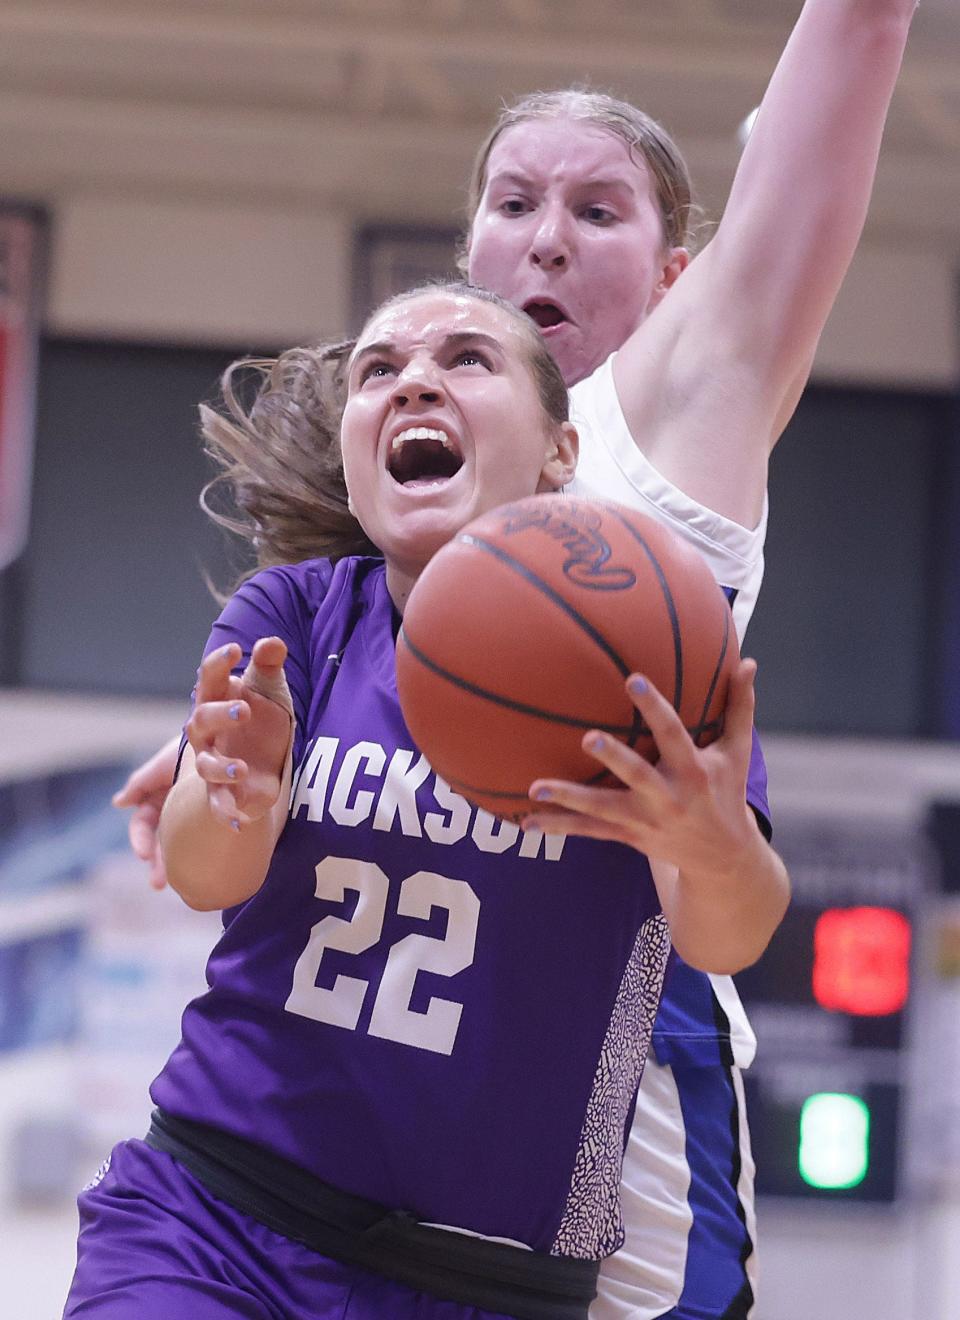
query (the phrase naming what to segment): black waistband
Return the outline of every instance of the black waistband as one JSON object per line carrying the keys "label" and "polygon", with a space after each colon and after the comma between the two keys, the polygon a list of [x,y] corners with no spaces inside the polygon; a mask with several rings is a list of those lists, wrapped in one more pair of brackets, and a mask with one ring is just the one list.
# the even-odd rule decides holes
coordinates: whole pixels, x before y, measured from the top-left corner
{"label": "black waistband", "polygon": [[524,1320],[585,1320],[595,1294],[599,1262],[535,1252],[419,1223],[412,1215],[342,1192],[259,1147],[218,1130],[155,1111],[145,1140],[153,1148],[171,1155],[191,1171],[213,1194],[279,1233],[343,1263],[352,1264],[433,1296]]}

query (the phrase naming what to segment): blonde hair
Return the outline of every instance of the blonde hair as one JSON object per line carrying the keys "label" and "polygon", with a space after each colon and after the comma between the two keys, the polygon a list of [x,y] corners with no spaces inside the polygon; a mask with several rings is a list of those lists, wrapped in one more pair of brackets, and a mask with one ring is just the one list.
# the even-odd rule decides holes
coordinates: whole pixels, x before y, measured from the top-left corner
{"label": "blonde hair", "polygon": [[663,127],[648,115],[629,103],[588,87],[572,87],[558,90],[533,92],[504,107],[476,154],[468,188],[466,241],[460,259],[462,269],[469,236],[486,184],[490,153],[501,136],[515,125],[533,120],[567,118],[594,124],[620,137],[631,153],[637,152],[650,170],[662,222],[665,247],[689,247],[692,242],[691,226],[695,211],[689,172],[677,145]]}

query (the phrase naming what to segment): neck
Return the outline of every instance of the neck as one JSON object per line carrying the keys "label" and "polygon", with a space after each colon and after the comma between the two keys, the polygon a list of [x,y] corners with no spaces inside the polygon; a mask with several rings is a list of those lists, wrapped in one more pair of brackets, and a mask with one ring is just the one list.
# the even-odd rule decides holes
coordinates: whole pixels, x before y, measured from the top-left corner
{"label": "neck", "polygon": [[406,602],[415,583],[418,575],[403,571],[388,561],[386,565],[386,584],[388,592],[398,613],[403,614]]}

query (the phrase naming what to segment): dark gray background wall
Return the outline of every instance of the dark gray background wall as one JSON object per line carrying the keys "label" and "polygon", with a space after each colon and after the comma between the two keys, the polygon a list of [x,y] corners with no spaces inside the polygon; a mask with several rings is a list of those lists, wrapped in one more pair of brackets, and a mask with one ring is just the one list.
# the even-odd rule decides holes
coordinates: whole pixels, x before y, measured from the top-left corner
{"label": "dark gray background wall", "polygon": [[770,513],[765,584],[745,648],[759,660],[759,721],[762,727],[820,733],[855,733],[923,736],[941,732],[940,695],[945,680],[939,646],[951,563],[943,552],[949,519],[960,516],[944,496],[954,445],[948,400],[918,395],[810,388],[771,459]]}
{"label": "dark gray background wall", "polygon": [[[41,348],[33,520],[27,553],[0,578],[3,681],[32,687],[159,695],[187,694],[215,606],[203,582],[203,569],[225,584],[233,572],[222,538],[197,507],[197,495],[208,471],[196,435],[196,403],[215,394],[219,374],[236,353],[79,342],[47,338]],[[949,563],[937,553],[957,512],[945,508],[953,451],[951,401],[935,396],[810,388],[772,462],[766,582],[745,649],[761,663],[759,724],[769,730],[916,736],[944,733],[943,686],[952,682],[942,652],[950,598]]]}

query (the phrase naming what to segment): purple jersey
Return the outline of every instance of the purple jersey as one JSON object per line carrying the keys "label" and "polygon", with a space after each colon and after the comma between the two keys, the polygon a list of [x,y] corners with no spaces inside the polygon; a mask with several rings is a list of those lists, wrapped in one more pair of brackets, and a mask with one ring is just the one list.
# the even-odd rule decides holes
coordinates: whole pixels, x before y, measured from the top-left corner
{"label": "purple jersey", "polygon": [[225,931],[208,964],[209,990],[185,1010],[182,1041],[151,1090],[163,1110],[251,1140],[346,1191],[445,1225],[559,1254],[598,1259],[620,1243],[619,1180],[625,1136],[657,1006],[670,941],[645,858],[621,845],[527,833],[470,806],[439,779],[413,745],[400,713],[395,684],[393,612],[380,560],[350,559],[266,570],[240,589],[214,628],[208,649],[236,640],[247,656],[258,637],[278,634],[290,649],[286,669],[295,707],[294,777],[289,815],[264,883],[252,899],[225,914]]}

